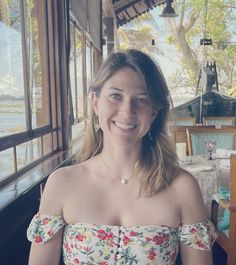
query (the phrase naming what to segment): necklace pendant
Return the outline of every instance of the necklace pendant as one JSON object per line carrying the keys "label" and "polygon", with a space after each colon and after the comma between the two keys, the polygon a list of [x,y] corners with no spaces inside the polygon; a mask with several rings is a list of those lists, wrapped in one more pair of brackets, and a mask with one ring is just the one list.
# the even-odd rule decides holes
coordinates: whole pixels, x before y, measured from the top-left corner
{"label": "necklace pendant", "polygon": [[127,179],[123,178],[120,180],[121,184],[127,184],[128,180],[127,182]]}

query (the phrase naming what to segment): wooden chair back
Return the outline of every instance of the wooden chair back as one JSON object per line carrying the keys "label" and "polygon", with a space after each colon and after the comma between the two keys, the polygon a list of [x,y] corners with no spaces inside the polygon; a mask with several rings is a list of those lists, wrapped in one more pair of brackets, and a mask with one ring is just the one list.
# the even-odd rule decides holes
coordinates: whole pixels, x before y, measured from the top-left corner
{"label": "wooden chair back", "polygon": [[[186,143],[187,149],[187,155],[189,155],[188,145],[187,140],[187,129],[190,128],[199,128],[204,126],[172,126],[171,128],[173,135],[174,133],[175,143]],[[210,127],[214,128],[214,126],[207,126],[207,127],[211,128]]]}
{"label": "wooden chair back", "polygon": [[205,141],[208,140],[215,140],[216,142],[216,148],[234,149],[235,151],[236,147],[236,126],[226,126],[219,128],[211,127],[207,126],[196,126],[192,128],[190,127],[189,126],[186,130],[187,138],[187,143],[188,147],[189,155],[203,155],[207,154],[207,150],[205,148]]}
{"label": "wooden chair back", "polygon": [[178,126],[194,126],[196,124],[196,120],[195,117],[176,117],[175,120],[175,124]]}
{"label": "wooden chair back", "polygon": [[235,117],[216,117],[210,116],[212,117],[203,117],[203,124],[206,125],[213,125],[218,126],[227,125],[231,126],[229,125],[235,125],[235,121],[236,121]]}

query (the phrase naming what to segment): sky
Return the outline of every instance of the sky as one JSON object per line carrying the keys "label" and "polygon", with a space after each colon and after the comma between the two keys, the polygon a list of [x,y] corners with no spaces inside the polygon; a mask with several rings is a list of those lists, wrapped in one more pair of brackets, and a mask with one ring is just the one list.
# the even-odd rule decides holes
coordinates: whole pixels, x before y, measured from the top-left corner
{"label": "sky", "polygon": [[[151,10],[150,9],[150,13],[157,22],[158,27],[159,25],[158,33],[160,29],[161,31],[161,36],[159,33],[158,35],[160,39],[159,40],[160,43],[158,43],[158,39],[156,42],[160,45],[165,45],[165,49],[167,52],[169,56],[169,58],[167,58],[162,56],[158,57],[160,58],[160,63],[165,71],[166,75],[168,76],[175,72],[178,67],[178,62],[179,58],[175,55],[178,53],[174,45],[171,46],[166,43],[166,38],[168,34],[167,30],[162,30],[165,29],[166,18],[161,17],[159,16],[162,12],[162,5],[161,7],[157,6],[157,7]],[[234,42],[236,45],[236,31],[235,24],[233,25],[227,25],[229,30],[231,33],[231,42]],[[232,11],[236,17],[236,8],[232,9]],[[201,49],[204,46],[200,46]],[[178,17],[175,19],[178,20]],[[235,1],[235,5],[236,7],[236,3]]]}
{"label": "sky", "polygon": [[[170,19],[175,19],[178,23],[179,17],[175,18],[164,18],[159,16],[162,12],[164,6],[158,6],[151,10],[150,9],[150,13],[153,17],[151,24],[154,28],[153,33],[155,36],[155,45],[164,51],[164,56],[157,52],[156,58],[160,65],[169,86],[170,88],[170,85],[175,86],[173,83],[169,81],[171,76],[181,69],[180,64],[181,54],[177,50],[175,45],[171,45],[167,42],[168,32],[167,21]],[[231,24],[227,25],[232,35],[231,39],[232,45],[236,45],[236,27]],[[189,97],[193,97],[195,93],[186,95],[186,87],[179,90],[174,96],[177,97],[185,97],[189,99]],[[203,53],[203,49],[212,48],[209,46],[200,46],[200,39],[201,38],[197,37],[194,44],[198,49],[199,53]],[[135,23],[130,22],[125,25],[125,27],[130,28],[136,28]],[[205,66],[206,62],[205,59],[202,63],[202,66]],[[235,15],[236,17],[236,9],[232,9]],[[209,58],[206,58],[210,61],[213,59]],[[181,94],[185,92],[185,95]],[[184,98],[183,101],[187,101]],[[149,23],[151,22],[146,22]]]}
{"label": "sky", "polygon": [[23,70],[22,57],[21,34],[13,28],[7,26],[0,21],[0,58],[1,62],[0,67],[0,95],[6,93],[9,95],[21,96],[23,93]]}
{"label": "sky", "polygon": [[[0,58],[1,62],[0,67],[0,94],[4,94],[3,88],[7,85],[8,89],[8,93],[14,95],[18,96],[22,95],[23,91],[23,77],[22,54],[21,37],[19,32],[12,28],[6,26],[0,20]],[[160,17],[161,11],[162,13],[163,6],[158,6],[150,11],[150,12],[156,22],[154,26],[157,30],[153,32],[155,36],[155,43],[164,50],[166,56],[160,55],[162,54],[157,54],[156,58],[160,65],[162,69],[164,75],[167,79],[176,72],[179,66],[178,64],[179,60],[178,53],[174,45],[169,45],[166,40],[167,36],[166,23],[166,18]],[[234,34],[231,40],[236,42],[236,34]],[[125,26],[130,27],[133,23],[129,23]],[[235,11],[236,14],[236,8]]]}
{"label": "sky", "polygon": [[176,49],[174,45],[171,45],[171,46],[167,43],[166,39],[168,36],[167,31],[163,29],[167,28],[165,27],[166,22],[166,18],[161,17],[159,16],[162,12],[162,7],[156,7],[150,11],[150,13],[157,22],[159,26],[160,31],[159,31],[157,39],[154,41],[166,52],[164,53],[168,55],[166,56],[159,55],[158,54],[157,59],[162,69],[163,73],[167,79],[173,74],[175,73],[178,68],[178,64],[179,58],[178,58]]}

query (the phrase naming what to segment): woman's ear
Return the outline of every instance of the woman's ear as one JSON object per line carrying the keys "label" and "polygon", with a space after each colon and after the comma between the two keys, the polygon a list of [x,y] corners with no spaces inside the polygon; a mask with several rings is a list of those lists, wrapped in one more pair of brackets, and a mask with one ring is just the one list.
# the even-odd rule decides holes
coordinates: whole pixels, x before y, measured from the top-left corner
{"label": "woman's ear", "polygon": [[98,99],[97,95],[95,91],[93,91],[92,94],[92,103],[93,109],[96,115],[98,115]]}

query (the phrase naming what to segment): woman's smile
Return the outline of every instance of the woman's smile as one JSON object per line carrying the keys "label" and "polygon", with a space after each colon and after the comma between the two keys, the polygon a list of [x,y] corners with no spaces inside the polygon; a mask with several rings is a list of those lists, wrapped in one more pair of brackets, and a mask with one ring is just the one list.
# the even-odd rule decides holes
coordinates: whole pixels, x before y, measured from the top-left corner
{"label": "woman's smile", "polygon": [[137,126],[134,124],[128,123],[124,123],[116,121],[113,121],[113,122],[115,125],[116,126],[124,130],[129,130],[130,132],[130,129],[133,129]]}
{"label": "woman's smile", "polygon": [[122,144],[140,143],[143,137],[147,134],[149,130],[155,115],[153,106],[150,101],[149,96],[147,92],[146,85],[142,77],[135,71],[129,68],[123,68],[115,73],[112,77],[107,80],[101,90],[100,95],[93,95],[93,106],[99,120],[99,124],[103,132],[104,139],[108,138],[113,140]]}

